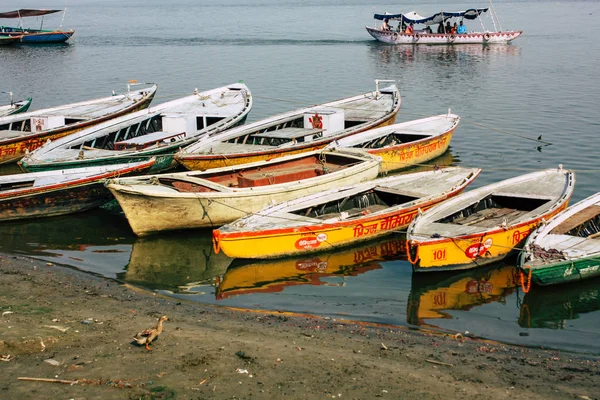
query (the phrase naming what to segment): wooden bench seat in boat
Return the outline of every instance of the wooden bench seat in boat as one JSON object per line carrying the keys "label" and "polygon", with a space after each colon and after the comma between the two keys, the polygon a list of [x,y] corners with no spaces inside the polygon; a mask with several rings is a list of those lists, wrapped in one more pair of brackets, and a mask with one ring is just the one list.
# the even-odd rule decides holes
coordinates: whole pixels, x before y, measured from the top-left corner
{"label": "wooden bench seat in boat", "polygon": [[287,169],[279,171],[246,173],[241,173],[238,177],[238,187],[242,188],[271,185],[296,181],[316,177],[324,174],[323,168],[311,165],[309,166],[305,166]]}
{"label": "wooden bench seat in boat", "polygon": [[175,139],[171,141],[175,141],[179,139],[185,138],[186,134],[185,132],[181,132],[174,134],[160,131],[148,134],[117,142],[115,142],[115,150],[123,150],[133,148],[139,149],[143,149],[151,146],[162,141],[170,141],[169,139]]}
{"label": "wooden bench seat in boat", "polygon": [[204,153],[213,154],[220,154],[241,153],[258,151],[263,150],[269,150],[274,148],[274,146],[266,145],[243,144],[241,143],[220,142],[212,144],[210,149]]}
{"label": "wooden bench seat in boat", "polygon": [[280,139],[291,140],[296,139],[307,136],[322,133],[325,129],[316,129],[318,128],[311,129],[291,127],[286,128],[281,128],[281,129],[254,134],[253,137],[257,138],[276,139]]}
{"label": "wooden bench seat in boat", "polygon": [[487,209],[481,210],[472,214],[467,217],[457,219],[452,222],[461,225],[485,227],[492,227],[501,225],[506,220],[509,222],[515,219],[519,216],[527,213],[527,211],[522,211],[511,208],[491,208]]}

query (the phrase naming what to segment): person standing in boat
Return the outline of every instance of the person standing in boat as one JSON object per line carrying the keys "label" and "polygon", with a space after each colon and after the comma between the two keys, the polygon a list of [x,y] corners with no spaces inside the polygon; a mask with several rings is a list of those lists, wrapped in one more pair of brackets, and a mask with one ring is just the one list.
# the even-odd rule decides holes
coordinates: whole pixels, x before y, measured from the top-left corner
{"label": "person standing in boat", "polygon": [[445,33],[449,34],[449,32],[450,34],[452,29],[449,21],[447,21],[446,24],[445,29]]}
{"label": "person standing in boat", "polygon": [[408,34],[414,34],[414,30],[413,23],[410,23],[408,27],[406,28],[405,33]]}
{"label": "person standing in boat", "polygon": [[445,33],[445,29],[444,28],[443,22],[440,22],[438,26],[437,31],[438,34],[442,34]]}
{"label": "person standing in boat", "polygon": [[388,23],[389,21],[389,19],[384,19],[383,23],[382,24],[382,30],[387,31],[391,30],[390,29],[390,27]]}
{"label": "person standing in boat", "polygon": [[460,24],[457,29],[457,33],[460,34],[466,34],[467,32],[466,26],[462,24],[464,23],[463,22],[461,19]]}
{"label": "person standing in boat", "polygon": [[458,27],[456,23],[457,22],[455,22],[451,29],[450,33],[452,34],[456,34],[457,32]]}

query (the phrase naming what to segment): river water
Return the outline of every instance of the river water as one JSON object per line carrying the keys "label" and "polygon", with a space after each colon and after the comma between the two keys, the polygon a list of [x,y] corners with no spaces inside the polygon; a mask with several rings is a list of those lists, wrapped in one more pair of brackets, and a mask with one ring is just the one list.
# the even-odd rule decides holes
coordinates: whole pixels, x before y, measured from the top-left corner
{"label": "river water", "polygon": [[[205,89],[243,80],[256,98],[249,122],[281,112],[373,90],[375,78],[396,80],[404,100],[398,121],[452,111],[462,117],[448,153],[435,163],[484,168],[474,187],[535,170],[562,165],[578,173],[573,203],[598,191],[595,156],[600,150],[598,113],[600,94],[596,68],[600,63],[600,46],[595,37],[600,6],[598,2],[494,2],[503,29],[524,29],[524,34],[511,45],[438,47],[389,46],[373,41],[363,27],[373,24],[373,13],[418,11],[421,15],[488,5],[408,0],[401,7],[382,1],[207,0],[203,1],[116,0],[29,1],[29,8],[68,8],[62,26],[78,31],[68,46],[0,47],[0,91],[12,90],[16,97],[34,97],[32,109],[85,100],[124,90],[128,79],[159,83],[155,104]],[[600,280],[522,293],[516,269],[510,262],[481,270],[441,276],[414,276],[405,257],[402,235],[338,253],[262,263],[243,263],[213,254],[208,230],[135,239],[121,213],[99,209],[90,213],[0,225],[0,251],[37,257],[195,301],[242,308],[281,310],[376,323],[427,327],[462,332],[515,344],[600,353]],[[44,26],[53,29],[61,23],[61,16],[45,17]],[[3,0],[2,8],[6,11],[23,7],[20,1]],[[468,30],[477,29],[477,21],[468,21]],[[0,173],[14,172],[12,167],[1,167]]]}

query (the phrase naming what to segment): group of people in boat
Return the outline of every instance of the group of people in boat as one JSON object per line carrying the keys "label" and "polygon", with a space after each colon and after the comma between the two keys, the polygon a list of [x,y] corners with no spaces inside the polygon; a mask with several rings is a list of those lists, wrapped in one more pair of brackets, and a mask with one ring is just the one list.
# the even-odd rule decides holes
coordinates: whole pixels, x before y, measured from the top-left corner
{"label": "group of people in boat", "polygon": [[[452,27],[450,21],[446,21],[446,25],[440,22],[437,29],[437,34],[466,34],[467,32],[466,26],[464,25],[462,19],[458,25],[456,21]],[[415,34],[414,27],[412,21],[408,26],[403,22],[397,26],[396,32],[408,34]],[[391,31],[393,30],[389,23],[389,19],[385,19],[382,24],[382,30]],[[428,24],[425,29],[421,33],[433,33],[431,28]]]}

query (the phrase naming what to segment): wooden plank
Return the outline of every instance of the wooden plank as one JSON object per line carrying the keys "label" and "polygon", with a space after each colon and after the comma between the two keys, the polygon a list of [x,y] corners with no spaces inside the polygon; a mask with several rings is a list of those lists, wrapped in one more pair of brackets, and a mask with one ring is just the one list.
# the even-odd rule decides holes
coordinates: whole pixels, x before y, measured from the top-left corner
{"label": "wooden plank", "polygon": [[290,140],[306,136],[320,133],[324,131],[324,129],[316,129],[294,128],[284,128],[276,130],[255,134],[252,137],[263,138],[288,139]]}
{"label": "wooden plank", "polygon": [[600,215],[600,206],[596,205],[592,205],[581,211],[575,214],[554,228],[551,233],[556,234],[563,234],[567,232],[589,220],[599,215]]}

